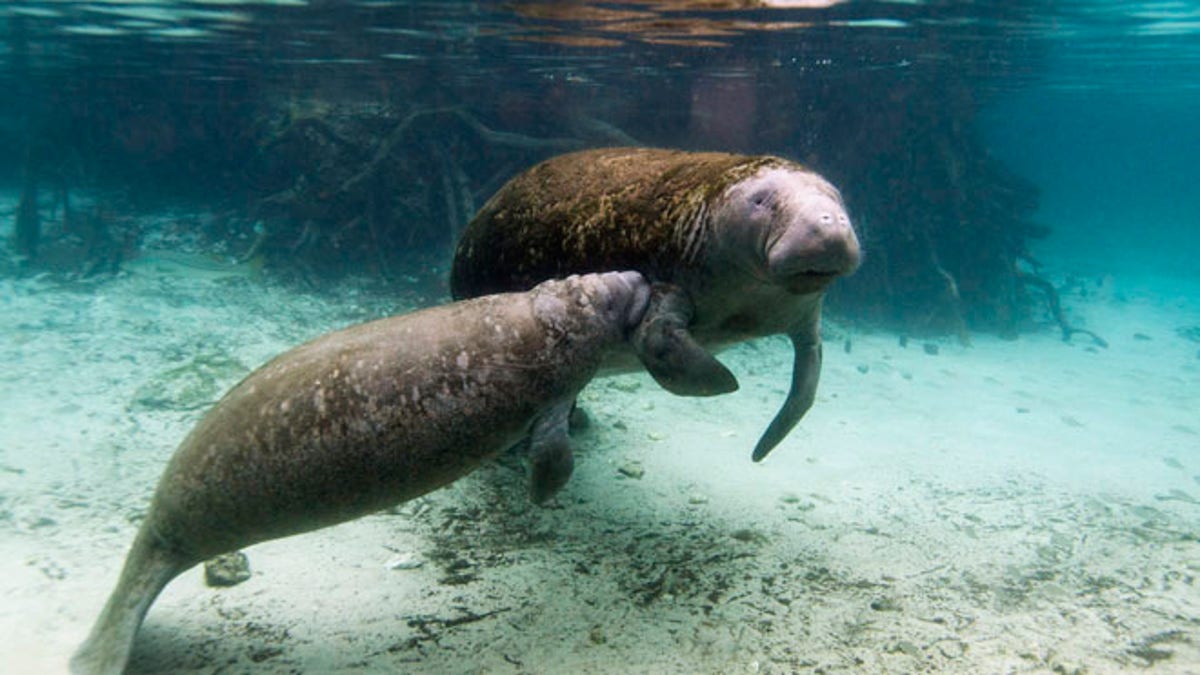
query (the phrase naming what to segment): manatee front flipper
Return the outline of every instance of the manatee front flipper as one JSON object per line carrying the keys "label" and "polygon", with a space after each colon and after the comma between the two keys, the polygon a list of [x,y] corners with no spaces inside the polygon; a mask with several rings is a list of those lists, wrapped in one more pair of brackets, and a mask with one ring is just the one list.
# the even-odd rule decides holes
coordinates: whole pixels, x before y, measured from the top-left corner
{"label": "manatee front flipper", "polygon": [[568,481],[573,470],[573,455],[569,440],[569,422],[574,404],[574,400],[567,400],[549,408],[535,420],[531,429],[528,446],[531,460],[531,473],[530,496],[532,502],[540,505],[556,494]]}
{"label": "manatee front flipper", "polygon": [[822,350],[819,336],[815,330],[790,334],[794,349],[794,363],[791,387],[785,402],[757,444],[752,455],[753,462],[761,461],[776,445],[782,441],[811,406],[814,401],[822,363]]}
{"label": "manatee front flipper", "polygon": [[692,303],[683,290],[672,284],[652,283],[650,304],[643,319],[632,334],[631,341],[640,360],[657,383],[671,393],[687,396],[709,396],[729,393],[737,390],[738,382],[732,373],[701,346],[687,330],[693,315]]}

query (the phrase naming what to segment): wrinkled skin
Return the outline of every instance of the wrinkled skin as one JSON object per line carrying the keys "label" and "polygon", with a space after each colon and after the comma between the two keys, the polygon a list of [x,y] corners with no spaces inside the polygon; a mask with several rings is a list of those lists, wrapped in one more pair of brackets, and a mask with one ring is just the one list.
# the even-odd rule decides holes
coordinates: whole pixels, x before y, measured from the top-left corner
{"label": "wrinkled skin", "polygon": [[[513,178],[476,214],[458,245],[451,274],[451,292],[457,298],[532,286],[543,279],[610,269],[638,269],[653,283],[651,306],[627,348],[613,352],[604,362],[602,374],[645,368],[664,388],[681,395],[708,396],[736,390],[736,377],[710,353],[746,340],[774,334],[788,334],[794,346],[794,369],[788,398],[754,449],[753,460],[762,460],[788,433],[813,403],[821,365],[819,328],[822,296],[832,281],[857,269],[861,249],[838,190],[817,173],[785,159],[640,148],[610,148],[566,154],[546,161]],[[531,445],[570,452],[565,439],[533,438]],[[538,433],[567,433],[560,423]],[[534,494],[553,492],[535,485]]]}
{"label": "wrinkled skin", "polygon": [[612,349],[624,342],[643,317],[649,301],[649,284],[636,272],[614,272],[547,282],[527,292],[489,296],[350,327],[321,337],[278,356],[232,388],[194,428],[174,454],[162,476],[117,585],[91,633],[70,663],[73,673],[122,673],[137,631],[151,603],[171,579],[206,558],[270,539],[292,535],[343,522],[422,495],[468,474],[481,463],[520,440],[571,403]]}

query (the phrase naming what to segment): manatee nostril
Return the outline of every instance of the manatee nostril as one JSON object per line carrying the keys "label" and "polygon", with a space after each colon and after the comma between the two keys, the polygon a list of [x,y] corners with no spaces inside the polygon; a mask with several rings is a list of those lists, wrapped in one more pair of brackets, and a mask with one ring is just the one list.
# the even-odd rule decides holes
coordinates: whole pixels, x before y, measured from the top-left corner
{"label": "manatee nostril", "polygon": [[821,212],[816,218],[815,224],[818,228],[841,227],[848,227],[850,224],[850,220],[847,214],[839,211]]}
{"label": "manatee nostril", "polygon": [[857,239],[844,212],[832,209],[814,214],[812,219],[802,226],[790,228],[771,246],[768,255],[768,267],[774,276],[789,278],[806,277],[814,282],[819,279],[830,280],[835,277],[852,273],[858,266],[860,255]]}

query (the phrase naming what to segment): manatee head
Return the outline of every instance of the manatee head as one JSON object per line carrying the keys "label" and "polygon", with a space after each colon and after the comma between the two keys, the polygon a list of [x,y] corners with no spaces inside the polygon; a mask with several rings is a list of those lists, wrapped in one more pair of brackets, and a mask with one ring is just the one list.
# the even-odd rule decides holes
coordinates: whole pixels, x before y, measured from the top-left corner
{"label": "manatee head", "polygon": [[650,285],[640,273],[635,271],[622,271],[585,275],[579,276],[579,282],[589,303],[596,312],[625,331],[632,329],[641,321],[648,307],[650,298]]}
{"label": "manatee head", "polygon": [[626,335],[642,321],[650,302],[650,285],[642,275],[635,271],[622,271],[568,276],[564,279],[546,281],[534,289],[533,305],[535,313],[542,322],[553,327],[556,332],[580,330],[583,325],[597,326],[617,335]]}
{"label": "manatee head", "polygon": [[821,176],[788,162],[784,165],[766,165],[748,177],[730,184],[716,204],[712,214],[723,242],[726,255],[731,255],[755,276],[770,284],[780,286],[798,294],[822,290],[836,277],[851,274],[860,262],[860,246],[838,190]]}

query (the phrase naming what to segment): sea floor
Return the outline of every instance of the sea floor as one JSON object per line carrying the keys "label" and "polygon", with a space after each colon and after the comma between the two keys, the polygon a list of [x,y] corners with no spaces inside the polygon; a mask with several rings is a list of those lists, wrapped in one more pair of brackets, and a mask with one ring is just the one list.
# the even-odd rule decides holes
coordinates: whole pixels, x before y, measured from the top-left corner
{"label": "sea floor", "polygon": [[[952,340],[900,342],[896,335],[828,324],[824,375],[817,403],[791,436],[763,463],[751,463],[750,450],[785,395],[791,350],[782,339],[763,340],[722,355],[742,381],[739,393],[711,399],[673,398],[643,375],[598,379],[581,397],[593,424],[577,436],[576,475],[548,508],[530,506],[520,462],[508,457],[434,494],[352,523],[247,549],[253,577],[231,588],[207,588],[198,568],[176,579],[152,607],[136,644],[130,672],[477,673],[1102,672],[1200,672],[1200,305],[1196,284],[1107,277],[1065,297],[1074,318],[1110,341],[1105,350],[1079,335],[1068,345],[1049,324],[1012,342],[977,334],[969,347]],[[267,358],[324,331],[440,300],[412,278],[385,294],[347,282],[320,292],[302,292],[263,277],[207,278],[152,270],[84,283],[41,277],[0,278],[0,650],[4,673],[60,673],[107,597],[163,465],[208,404]]]}

